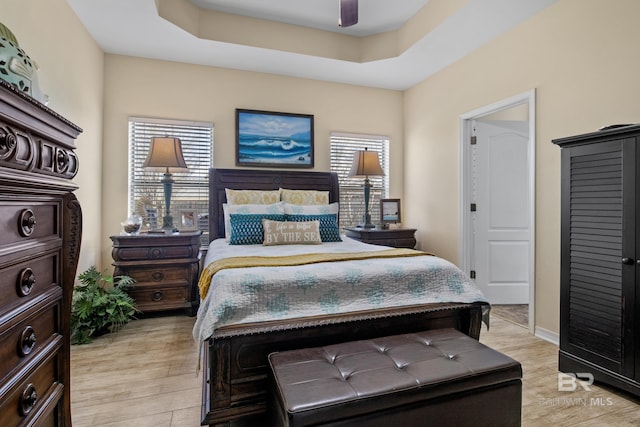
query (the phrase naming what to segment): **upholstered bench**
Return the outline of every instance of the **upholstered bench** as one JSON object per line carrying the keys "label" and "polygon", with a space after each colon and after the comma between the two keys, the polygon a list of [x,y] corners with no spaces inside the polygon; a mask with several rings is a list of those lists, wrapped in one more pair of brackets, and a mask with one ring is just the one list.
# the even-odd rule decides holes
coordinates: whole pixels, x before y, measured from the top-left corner
{"label": "upholstered bench", "polygon": [[271,409],[273,424],[280,426],[394,426],[398,427],[431,426],[519,426],[521,422],[522,372],[520,363],[453,329],[440,329],[428,331],[350,342],[322,347],[287,351],[269,354],[272,378]]}

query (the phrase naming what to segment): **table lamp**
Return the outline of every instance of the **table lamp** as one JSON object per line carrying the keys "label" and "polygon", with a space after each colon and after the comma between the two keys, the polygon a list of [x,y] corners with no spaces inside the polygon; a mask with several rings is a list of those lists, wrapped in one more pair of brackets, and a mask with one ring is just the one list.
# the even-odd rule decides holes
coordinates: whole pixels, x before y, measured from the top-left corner
{"label": "table lamp", "polygon": [[375,228],[375,225],[371,223],[371,217],[369,211],[369,204],[371,184],[369,180],[369,176],[384,176],[384,173],[380,165],[379,160],[378,153],[373,151],[370,153],[366,147],[364,151],[358,151],[354,153],[353,163],[348,175],[351,177],[364,177],[364,198],[365,212],[363,218],[363,224],[357,226],[363,228]]}
{"label": "table lamp", "polygon": [[170,208],[173,179],[171,173],[178,172],[187,172],[187,166],[183,156],[180,139],[171,137],[152,137],[148,156],[143,165],[143,168],[154,171],[165,172],[162,181],[164,190],[165,204],[165,214],[163,217],[163,229],[168,230],[174,230],[173,219],[170,213]]}

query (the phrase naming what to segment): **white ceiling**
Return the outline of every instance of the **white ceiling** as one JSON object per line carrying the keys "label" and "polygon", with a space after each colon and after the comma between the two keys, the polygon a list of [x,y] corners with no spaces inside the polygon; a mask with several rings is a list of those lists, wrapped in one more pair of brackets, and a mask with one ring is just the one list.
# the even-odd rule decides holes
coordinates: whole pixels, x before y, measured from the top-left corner
{"label": "white ceiling", "polygon": [[337,25],[339,13],[339,0],[190,0],[195,4],[204,8],[235,14],[303,26],[355,36],[366,36],[398,29],[410,18],[416,14],[429,0],[359,0],[359,21],[357,25],[345,28],[341,28]]}
{"label": "white ceiling", "polygon": [[[197,37],[159,16],[154,0],[66,0],[103,51],[109,53],[267,73],[373,87],[403,90],[416,84],[512,28],[558,0],[468,0],[466,4],[399,56],[382,60],[360,63],[203,39]],[[363,36],[392,30],[400,27],[430,0],[359,0],[359,23],[350,28],[337,28],[338,0],[191,0],[194,4],[224,12],[299,25],[356,36]]]}

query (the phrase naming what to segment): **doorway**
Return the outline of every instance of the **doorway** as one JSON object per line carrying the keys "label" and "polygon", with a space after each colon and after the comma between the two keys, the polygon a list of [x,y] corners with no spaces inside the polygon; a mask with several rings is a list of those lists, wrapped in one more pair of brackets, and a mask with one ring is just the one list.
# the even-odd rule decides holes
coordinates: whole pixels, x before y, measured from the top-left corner
{"label": "doorway", "polygon": [[507,99],[461,115],[461,215],[460,252],[461,268],[474,279],[492,304],[528,304],[527,325],[530,331],[534,331],[535,219],[535,90]]}

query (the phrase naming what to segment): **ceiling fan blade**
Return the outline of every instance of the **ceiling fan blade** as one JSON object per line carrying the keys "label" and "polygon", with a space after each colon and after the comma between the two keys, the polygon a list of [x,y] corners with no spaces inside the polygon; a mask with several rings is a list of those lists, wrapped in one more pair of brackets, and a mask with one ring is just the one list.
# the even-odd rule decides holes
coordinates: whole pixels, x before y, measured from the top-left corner
{"label": "ceiling fan blade", "polygon": [[354,25],[358,22],[358,0],[339,0],[340,11],[339,26],[342,27],[348,27]]}

